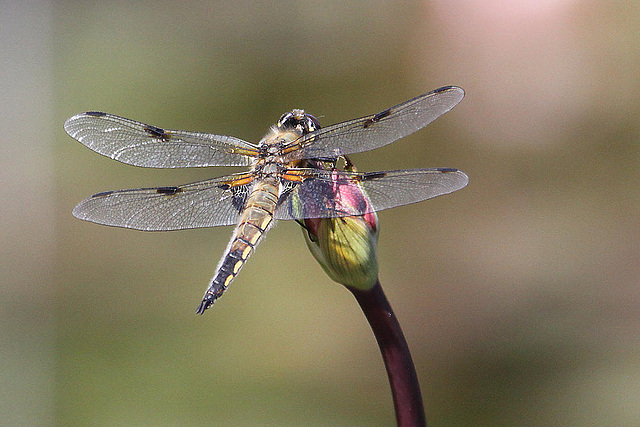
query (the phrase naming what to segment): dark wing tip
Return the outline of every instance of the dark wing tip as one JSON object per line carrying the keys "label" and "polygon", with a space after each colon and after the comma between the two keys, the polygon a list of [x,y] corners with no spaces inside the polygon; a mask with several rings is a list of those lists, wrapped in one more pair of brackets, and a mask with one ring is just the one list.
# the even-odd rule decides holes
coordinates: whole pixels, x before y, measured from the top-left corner
{"label": "dark wing tip", "polygon": [[91,116],[92,117],[103,117],[107,115],[107,113],[96,111],[88,111],[81,113],[77,114],[71,117],[66,120],[63,127],[66,132],[71,136],[75,138],[75,137],[72,133],[74,132],[72,128],[72,124],[74,121],[83,117]]}
{"label": "dark wing tip", "polygon": [[449,86],[444,86],[439,88],[432,91],[432,93],[439,93],[449,91],[455,91],[460,92],[464,95],[465,92],[463,88],[457,86],[451,85],[447,85]]}
{"label": "dark wing tip", "polygon": [[116,191],[110,190],[112,191],[106,191],[98,193],[95,194],[90,197],[90,199],[103,197],[114,193]]}
{"label": "dark wing tip", "polygon": [[462,188],[466,187],[469,182],[469,177],[463,171],[453,168],[440,168],[441,172],[446,173],[454,173],[462,179],[460,184],[462,184],[460,188]]}

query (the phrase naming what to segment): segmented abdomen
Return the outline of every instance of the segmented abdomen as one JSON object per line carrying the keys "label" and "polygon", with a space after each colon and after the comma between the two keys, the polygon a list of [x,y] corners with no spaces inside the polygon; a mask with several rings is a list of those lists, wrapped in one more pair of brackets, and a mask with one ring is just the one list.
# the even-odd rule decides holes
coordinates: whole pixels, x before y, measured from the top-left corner
{"label": "segmented abdomen", "polygon": [[261,239],[273,222],[273,214],[278,198],[278,182],[274,180],[265,180],[257,183],[248,198],[244,209],[241,213],[236,228],[225,253],[218,266],[214,277],[197,311],[198,314],[202,314],[221,296],[238,273]]}

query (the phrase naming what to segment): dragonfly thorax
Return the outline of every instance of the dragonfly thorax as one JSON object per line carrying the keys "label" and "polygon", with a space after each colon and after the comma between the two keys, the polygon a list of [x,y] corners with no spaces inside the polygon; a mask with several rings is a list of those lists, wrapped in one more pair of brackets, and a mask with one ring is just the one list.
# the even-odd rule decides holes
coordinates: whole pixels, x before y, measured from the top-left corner
{"label": "dragonfly thorax", "polygon": [[284,173],[287,169],[278,156],[267,156],[267,157],[260,159],[253,164],[251,171],[255,179],[262,180],[268,177],[276,178]]}
{"label": "dragonfly thorax", "polygon": [[264,176],[267,175],[277,175],[283,172],[286,169],[278,162],[269,162],[263,164],[256,168],[256,172],[258,172]]}

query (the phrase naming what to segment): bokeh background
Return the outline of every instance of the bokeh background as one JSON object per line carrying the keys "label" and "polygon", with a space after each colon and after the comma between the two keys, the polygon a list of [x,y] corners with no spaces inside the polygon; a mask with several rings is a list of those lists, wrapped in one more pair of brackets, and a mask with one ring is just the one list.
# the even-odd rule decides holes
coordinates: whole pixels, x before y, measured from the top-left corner
{"label": "bokeh background", "polygon": [[186,183],[234,171],[221,168],[163,171],[129,167],[92,152],[65,135],[63,120],[83,110],[103,110],[163,127],[216,132],[256,142],[284,111],[302,107],[328,124],[376,112],[443,85],[456,84],[468,91],[464,102],[424,130],[387,147],[352,156],[360,170],[455,166],[470,175],[470,186],[452,195],[380,213],[380,279],[405,331],[415,361],[430,425],[524,426],[640,425],[639,147],[640,141],[640,3],[631,1],[519,0],[391,2],[375,1],[179,1],[4,1],[0,3],[0,153],[1,199],[0,424],[86,426],[256,425],[381,426],[395,423],[390,392],[374,339],[352,295],[326,277],[307,251],[297,224],[284,222],[272,230],[223,299],[202,317],[193,314],[230,236],[231,227],[164,233],[146,233],[87,224],[72,217],[71,208],[84,197],[102,190]]}

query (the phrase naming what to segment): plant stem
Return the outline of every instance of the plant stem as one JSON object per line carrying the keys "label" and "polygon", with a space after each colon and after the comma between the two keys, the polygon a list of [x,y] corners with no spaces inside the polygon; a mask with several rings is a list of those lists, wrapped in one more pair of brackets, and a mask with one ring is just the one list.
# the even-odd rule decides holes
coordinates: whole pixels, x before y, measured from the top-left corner
{"label": "plant stem", "polygon": [[398,322],[378,280],[371,289],[363,290],[348,287],[355,297],[370,325],[378,343],[388,376],[392,393],[398,427],[426,427],[426,420],[420,388],[415,370],[408,346]]}

